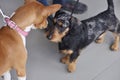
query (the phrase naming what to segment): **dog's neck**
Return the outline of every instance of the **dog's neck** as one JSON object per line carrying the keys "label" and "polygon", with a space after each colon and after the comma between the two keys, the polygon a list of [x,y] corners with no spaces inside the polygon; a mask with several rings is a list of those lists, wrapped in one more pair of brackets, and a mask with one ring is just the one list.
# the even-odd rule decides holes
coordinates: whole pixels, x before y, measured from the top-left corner
{"label": "dog's neck", "polygon": [[[26,27],[24,31],[28,32],[32,31],[30,30],[34,28],[34,25],[33,24],[31,25],[27,27]],[[20,35],[23,41],[24,46],[26,46],[26,37],[21,34]]]}
{"label": "dog's neck", "polygon": [[[19,28],[14,28],[14,25],[12,25],[12,26],[7,23],[8,26],[18,32],[19,35],[21,36],[24,46],[26,46],[26,37],[33,27],[34,30],[35,28],[33,24],[32,23],[29,27],[28,25],[24,30],[22,30],[18,27]],[[25,33],[27,33],[28,34],[23,34]],[[17,26],[17,25],[16,24],[16,26]],[[21,33],[21,31],[22,31],[22,32]],[[24,33],[23,33],[23,32],[24,32]]]}

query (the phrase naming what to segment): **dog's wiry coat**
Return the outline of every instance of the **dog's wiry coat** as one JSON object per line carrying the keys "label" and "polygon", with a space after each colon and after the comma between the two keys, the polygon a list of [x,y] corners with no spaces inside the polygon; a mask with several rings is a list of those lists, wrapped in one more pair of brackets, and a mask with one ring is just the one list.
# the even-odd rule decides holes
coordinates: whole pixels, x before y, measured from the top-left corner
{"label": "dog's wiry coat", "polygon": [[[71,54],[69,54],[69,58],[69,64],[67,61],[68,66],[68,71],[73,72],[75,69],[76,64],[72,65],[74,64],[72,63],[76,63],[76,59],[77,59],[81,50],[83,49],[95,40],[98,39],[98,40],[102,38],[102,34],[106,32],[106,31],[110,31],[117,35],[116,36],[115,40],[116,39],[114,43],[111,48],[114,50],[116,50],[118,48],[118,44],[117,44],[119,40],[118,36],[120,32],[120,23],[116,16],[115,17],[114,9],[113,0],[107,0],[108,4],[108,9],[101,13],[95,16],[85,20],[80,21],[76,18],[74,17],[70,18],[72,17],[68,14],[62,11],[57,12],[54,18],[54,23],[52,27],[48,27],[47,32],[47,36],[51,41],[56,42],[59,42],[59,49],[62,52],[68,54],[68,52],[66,52],[70,50],[74,52]],[[66,29],[69,29],[67,33],[66,31],[66,35],[59,37]],[[58,30],[59,35],[58,35],[54,37],[56,29]],[[56,38],[58,37],[62,40],[57,41],[55,41],[55,37]],[[65,60],[68,61],[68,60],[65,59],[65,57],[60,60],[65,62]],[[60,42],[58,41],[62,41]]]}

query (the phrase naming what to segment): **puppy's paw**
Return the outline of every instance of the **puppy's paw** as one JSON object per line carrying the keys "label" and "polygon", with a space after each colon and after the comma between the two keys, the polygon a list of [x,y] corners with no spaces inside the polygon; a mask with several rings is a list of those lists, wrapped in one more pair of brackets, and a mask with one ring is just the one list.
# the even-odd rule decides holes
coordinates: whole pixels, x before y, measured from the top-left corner
{"label": "puppy's paw", "polygon": [[70,57],[66,56],[60,59],[60,61],[61,63],[65,64],[69,64],[69,58]]}
{"label": "puppy's paw", "polygon": [[113,44],[110,49],[114,51],[118,51],[119,48],[118,47],[116,44]]}
{"label": "puppy's paw", "polygon": [[68,70],[67,68],[68,72],[70,72],[71,73],[75,71],[76,69],[76,64],[77,63],[73,62],[69,64],[68,65]]}

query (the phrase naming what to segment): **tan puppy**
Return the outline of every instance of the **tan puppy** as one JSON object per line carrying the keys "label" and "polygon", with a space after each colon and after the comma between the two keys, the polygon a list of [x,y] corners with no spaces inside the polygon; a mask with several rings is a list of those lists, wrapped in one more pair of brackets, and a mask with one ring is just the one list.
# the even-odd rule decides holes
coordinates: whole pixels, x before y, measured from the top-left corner
{"label": "tan puppy", "polygon": [[[25,36],[19,32],[18,33],[16,29],[9,28],[11,27],[7,25],[7,26],[2,27],[0,30],[0,76],[3,76],[4,78],[4,80],[11,80],[11,77],[9,71],[11,69],[15,69],[17,73],[18,77],[18,80],[26,80],[26,68],[27,52],[25,46],[26,43]],[[25,32],[29,32],[33,26],[33,25],[37,28],[46,28],[47,24],[47,17],[52,14],[54,13],[60,9],[61,5],[55,4],[57,5],[45,6],[35,0],[25,0],[25,4],[16,10],[14,15],[9,19],[13,21],[14,21],[21,30]]]}

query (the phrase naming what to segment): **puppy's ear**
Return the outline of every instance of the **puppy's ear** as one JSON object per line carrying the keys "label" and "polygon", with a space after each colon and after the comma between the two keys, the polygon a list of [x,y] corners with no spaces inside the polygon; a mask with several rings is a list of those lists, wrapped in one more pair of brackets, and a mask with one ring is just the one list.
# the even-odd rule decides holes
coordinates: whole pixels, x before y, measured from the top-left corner
{"label": "puppy's ear", "polygon": [[53,5],[47,6],[46,9],[48,13],[48,16],[58,11],[61,7],[61,5],[59,4],[55,4]]}
{"label": "puppy's ear", "polygon": [[60,10],[55,13],[55,17],[56,17],[61,14],[65,14],[65,11],[61,10]]}
{"label": "puppy's ear", "polygon": [[24,0],[24,4],[25,4],[32,2],[37,0]]}

